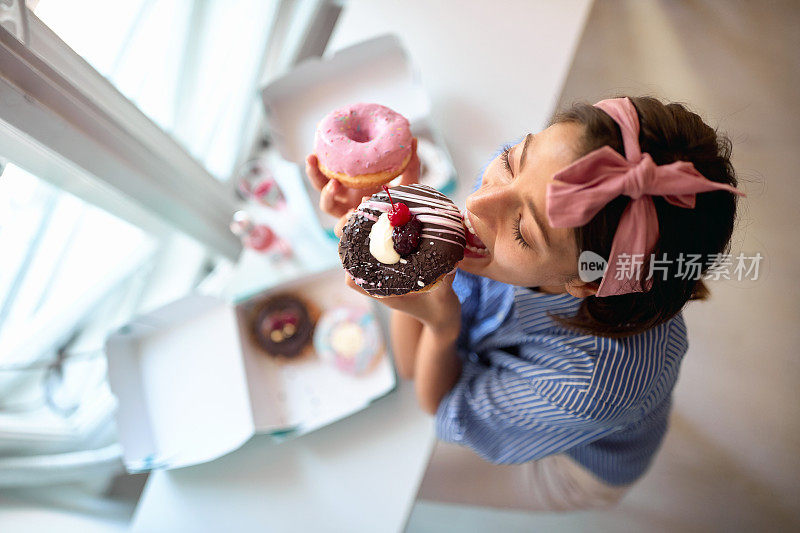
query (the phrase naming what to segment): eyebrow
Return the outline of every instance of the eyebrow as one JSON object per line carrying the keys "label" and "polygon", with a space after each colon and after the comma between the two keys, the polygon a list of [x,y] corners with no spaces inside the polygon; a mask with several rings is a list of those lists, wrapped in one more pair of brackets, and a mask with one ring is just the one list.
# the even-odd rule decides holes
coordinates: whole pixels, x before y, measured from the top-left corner
{"label": "eyebrow", "polygon": [[527,201],[527,205],[531,213],[543,236],[545,243],[548,247],[551,247],[551,243],[550,239],[546,230],[546,226],[543,220],[537,211],[533,202],[529,198]]}
{"label": "eyebrow", "polygon": [[521,172],[524,168],[526,160],[527,150],[530,143],[533,139],[534,135],[530,133],[526,136],[522,151],[520,158],[520,163],[518,172]]}

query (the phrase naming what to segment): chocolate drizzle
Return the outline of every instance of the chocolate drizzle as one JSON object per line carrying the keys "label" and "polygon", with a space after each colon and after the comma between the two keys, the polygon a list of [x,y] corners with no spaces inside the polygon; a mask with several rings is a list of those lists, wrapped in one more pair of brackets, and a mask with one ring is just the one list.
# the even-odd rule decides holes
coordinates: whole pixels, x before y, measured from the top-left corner
{"label": "chocolate drizzle", "polygon": [[392,197],[408,205],[411,212],[423,225],[418,249],[395,264],[382,264],[369,253],[369,233],[377,217],[391,207],[388,196],[385,192],[379,192],[361,204],[344,228],[339,247],[339,253],[344,267],[362,288],[372,295],[381,296],[399,295],[423,289],[452,270],[463,257],[464,247],[466,243],[462,219],[459,209],[445,196],[429,186],[416,184],[392,187]]}

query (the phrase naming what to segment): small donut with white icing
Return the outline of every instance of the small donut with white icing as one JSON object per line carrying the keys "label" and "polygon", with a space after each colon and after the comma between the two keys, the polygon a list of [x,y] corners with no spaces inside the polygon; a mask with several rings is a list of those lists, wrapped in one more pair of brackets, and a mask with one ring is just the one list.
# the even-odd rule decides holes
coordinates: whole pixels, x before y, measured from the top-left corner
{"label": "small donut with white icing", "polygon": [[314,339],[314,347],[316,352],[322,360],[330,363],[343,372],[355,375],[362,375],[375,366],[374,364],[382,353],[383,344],[378,324],[373,314],[363,308],[348,306],[342,306],[327,311],[321,318],[315,330]]}
{"label": "small donut with white icing", "polygon": [[466,242],[462,216],[456,205],[446,196],[429,186],[414,184],[395,187],[382,191],[363,201],[347,221],[339,245],[339,254],[344,268],[359,286],[372,296],[385,297],[429,290],[445,275],[454,270],[463,257]]}

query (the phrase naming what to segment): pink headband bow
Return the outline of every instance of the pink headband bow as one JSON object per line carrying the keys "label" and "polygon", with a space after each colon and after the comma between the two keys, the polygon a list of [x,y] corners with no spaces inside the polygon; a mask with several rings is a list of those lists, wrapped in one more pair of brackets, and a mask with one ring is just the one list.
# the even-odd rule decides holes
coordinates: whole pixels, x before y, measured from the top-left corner
{"label": "pink headband bow", "polygon": [[695,194],[715,190],[725,190],[740,195],[744,194],[732,186],[711,181],[698,172],[690,162],[679,161],[666,165],[657,166],[648,153],[642,154],[638,141],[639,123],[636,109],[627,97],[600,101],[594,105],[611,116],[620,127],[626,156],[624,158],[610,146],[604,146],[580,158],[554,176],[555,182],[547,186],[547,215],[553,227],[579,227],[589,222],[606,204],[620,195],[630,196],[631,200],[623,213],[614,236],[607,269],[596,296],[600,297],[648,291],[653,281],[642,272],[637,272],[628,280],[616,270],[623,259],[631,260],[638,257],[640,262],[656,245],[659,235],[657,214],[651,196],[661,196],[672,205],[693,209],[695,205]]}

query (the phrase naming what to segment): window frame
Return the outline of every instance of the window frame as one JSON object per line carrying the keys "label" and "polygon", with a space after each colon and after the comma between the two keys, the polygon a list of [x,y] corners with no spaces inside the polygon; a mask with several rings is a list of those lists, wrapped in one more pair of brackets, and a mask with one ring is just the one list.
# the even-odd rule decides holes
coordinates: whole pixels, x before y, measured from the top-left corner
{"label": "window frame", "polygon": [[[0,25],[0,99],[5,103],[0,108],[0,150],[15,154],[18,163],[30,170],[37,166],[37,175],[71,193],[135,224],[141,223],[143,217],[134,217],[131,207],[121,207],[124,199],[161,218],[213,251],[234,260],[241,251],[241,244],[228,228],[231,215],[236,209],[235,199],[227,186],[215,178],[172,138],[157,126],[59,38],[32,13],[27,11],[29,42],[24,44]],[[36,160],[42,151],[32,149],[32,144],[46,147],[54,155],[80,168],[81,172],[64,175]]]}

